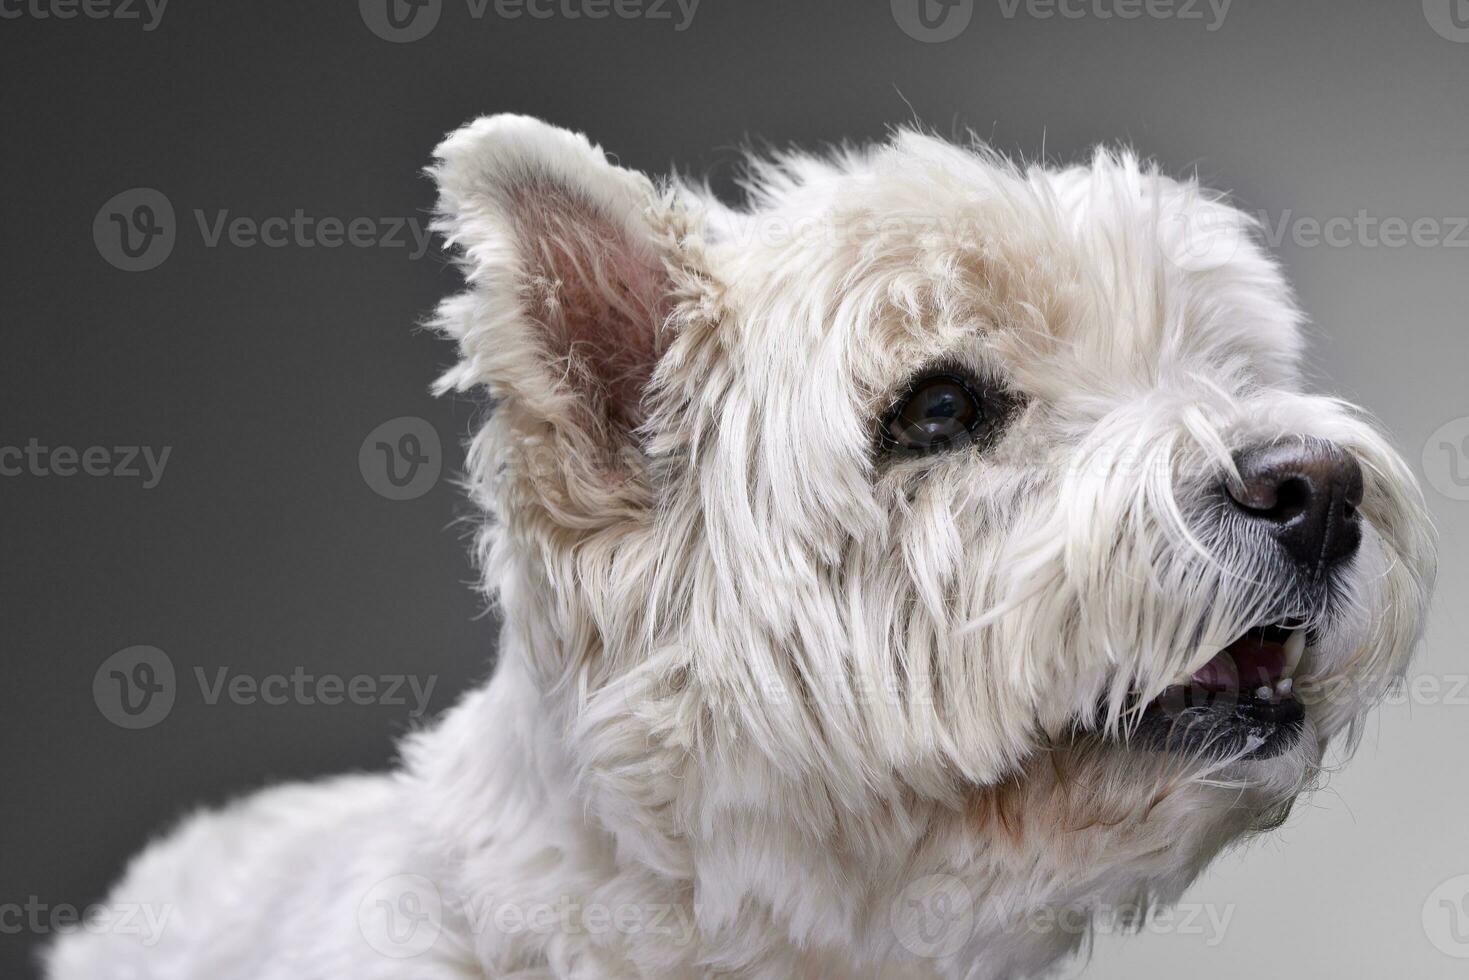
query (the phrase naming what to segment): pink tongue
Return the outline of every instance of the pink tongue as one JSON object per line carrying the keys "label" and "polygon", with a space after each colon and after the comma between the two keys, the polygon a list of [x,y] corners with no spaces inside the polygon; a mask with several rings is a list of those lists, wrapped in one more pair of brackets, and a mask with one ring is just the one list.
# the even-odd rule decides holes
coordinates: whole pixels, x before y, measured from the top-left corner
{"label": "pink tongue", "polygon": [[1257,635],[1250,634],[1227,647],[1193,675],[1193,683],[1207,690],[1222,691],[1253,691],[1262,686],[1274,687],[1285,671],[1286,652],[1281,644],[1264,640]]}

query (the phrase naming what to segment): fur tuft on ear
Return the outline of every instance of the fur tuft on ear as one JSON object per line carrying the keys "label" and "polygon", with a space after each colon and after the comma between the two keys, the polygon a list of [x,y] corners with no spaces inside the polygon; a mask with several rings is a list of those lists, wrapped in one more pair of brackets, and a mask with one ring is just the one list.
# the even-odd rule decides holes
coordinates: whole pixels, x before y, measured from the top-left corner
{"label": "fur tuft on ear", "polygon": [[644,420],[644,394],[660,352],[671,293],[660,220],[671,206],[646,176],[613,165],[587,138],[524,116],[500,115],[478,119],[450,135],[435,151],[436,163],[428,171],[440,187],[436,227],[463,267],[470,290],[440,306],[436,325],[460,344],[461,361],[440,379],[440,390],[464,390],[480,384],[513,410],[519,424],[546,426],[575,445],[615,451]]}

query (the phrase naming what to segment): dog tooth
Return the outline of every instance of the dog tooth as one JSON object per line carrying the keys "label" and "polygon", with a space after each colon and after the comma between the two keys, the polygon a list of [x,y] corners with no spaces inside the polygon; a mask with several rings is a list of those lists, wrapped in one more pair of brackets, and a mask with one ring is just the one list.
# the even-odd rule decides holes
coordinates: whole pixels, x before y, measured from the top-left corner
{"label": "dog tooth", "polygon": [[1291,677],[1286,677],[1277,682],[1275,692],[1282,697],[1287,697],[1292,694],[1293,686],[1293,681]]}
{"label": "dog tooth", "polygon": [[1304,654],[1306,642],[1305,629],[1297,629],[1292,631],[1284,645],[1286,660],[1283,673],[1284,677],[1289,678],[1293,676],[1299,665]]}
{"label": "dog tooth", "polygon": [[1273,693],[1272,688],[1267,685],[1263,685],[1254,692],[1256,698],[1263,700],[1269,700]]}

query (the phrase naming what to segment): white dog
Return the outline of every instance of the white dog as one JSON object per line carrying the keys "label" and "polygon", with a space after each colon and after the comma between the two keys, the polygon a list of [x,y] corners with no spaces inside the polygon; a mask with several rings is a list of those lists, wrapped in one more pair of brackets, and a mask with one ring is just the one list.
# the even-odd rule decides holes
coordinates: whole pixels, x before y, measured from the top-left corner
{"label": "white dog", "polygon": [[1167,180],[1126,153],[1099,152],[1087,167],[1024,167],[910,131],[875,149],[753,162],[746,210],[727,209],[702,188],[621,170],[584,138],[524,117],[495,116],[458,130],[436,152],[442,233],[461,258],[469,289],[441,306],[436,323],[462,353],[439,387],[487,390],[497,406],[471,445],[469,478],[486,518],[477,551],[504,623],[495,677],[407,745],[399,772],[273,790],[192,820],[137,859],[109,903],[169,910],[161,935],[76,934],[50,952],[55,980],[372,980],[376,978],[1012,978],[1042,973],[1085,943],[1087,915],[1172,902],[1224,846],[1277,823],[1319,774],[1324,753],[1402,673],[1419,636],[1433,572],[1433,545],[1414,477],[1357,409],[1301,390],[1301,314],[1245,216],[1192,184]]}

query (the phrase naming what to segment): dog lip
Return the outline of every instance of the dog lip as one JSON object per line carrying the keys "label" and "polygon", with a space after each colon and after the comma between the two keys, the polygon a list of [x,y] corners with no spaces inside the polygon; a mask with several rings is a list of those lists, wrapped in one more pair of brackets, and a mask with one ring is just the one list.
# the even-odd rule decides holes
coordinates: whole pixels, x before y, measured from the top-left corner
{"label": "dog lip", "polygon": [[1281,755],[1297,743],[1307,714],[1304,704],[1289,692],[1271,691],[1269,698],[1226,691],[1213,692],[1194,688],[1174,687],[1145,709],[1136,730],[1127,740],[1137,748],[1174,753],[1190,753],[1245,762],[1266,760]]}

